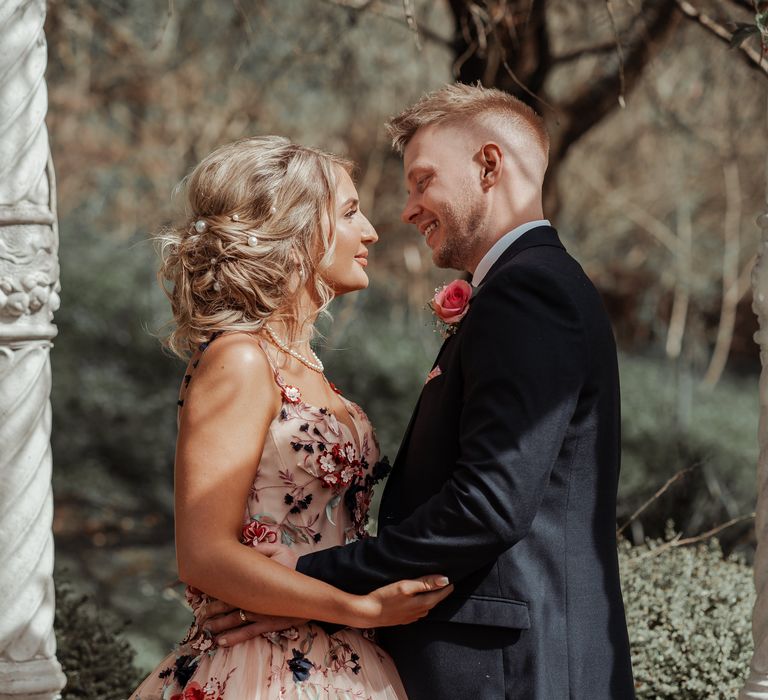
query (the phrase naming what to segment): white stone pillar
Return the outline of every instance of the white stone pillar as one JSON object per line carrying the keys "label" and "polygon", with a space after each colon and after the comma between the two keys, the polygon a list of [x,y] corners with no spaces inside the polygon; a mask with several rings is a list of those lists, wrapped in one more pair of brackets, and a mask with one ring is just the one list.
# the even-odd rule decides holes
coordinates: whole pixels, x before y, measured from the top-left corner
{"label": "white stone pillar", "polygon": [[55,189],[45,121],[47,98],[44,74],[48,57],[44,32],[45,0],[3,0],[0,4],[0,700],[50,700],[58,696],[66,681],[55,655],[54,617],[52,511],[50,434],[51,422],[50,394],[51,380],[49,353],[56,330],[51,318],[59,303],[58,238],[55,209]]}
{"label": "white stone pillar", "polygon": [[739,700],[768,700],[768,211],[758,217],[758,224],[761,229],[761,242],[757,260],[752,273],[753,309],[758,318],[759,329],[755,335],[755,341],[759,344],[762,369],[759,383],[760,415],[758,431],[759,453],[757,472],[757,502],[755,523],[757,540],[757,549],[754,564],[754,575],[757,597],[753,612],[752,627],[755,648],[750,666],[749,678],[739,695]]}

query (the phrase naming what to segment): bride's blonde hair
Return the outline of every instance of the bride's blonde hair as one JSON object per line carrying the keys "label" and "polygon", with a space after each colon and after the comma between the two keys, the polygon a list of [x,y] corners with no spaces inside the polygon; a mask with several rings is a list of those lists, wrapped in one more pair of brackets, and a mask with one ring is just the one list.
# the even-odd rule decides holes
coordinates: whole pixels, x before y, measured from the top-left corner
{"label": "bride's blonde hair", "polygon": [[291,341],[308,320],[297,317],[299,293],[307,286],[322,313],[335,295],[321,274],[333,257],[336,174],[339,167],[351,173],[352,163],[340,157],[293,143],[280,136],[248,137],[224,146],[207,156],[180,185],[186,193],[186,218],[177,226],[166,228],[158,234],[161,262],[158,277],[171,304],[173,316],[172,328],[163,342],[171,351],[185,359],[215,331],[259,331],[267,320],[285,322]]}

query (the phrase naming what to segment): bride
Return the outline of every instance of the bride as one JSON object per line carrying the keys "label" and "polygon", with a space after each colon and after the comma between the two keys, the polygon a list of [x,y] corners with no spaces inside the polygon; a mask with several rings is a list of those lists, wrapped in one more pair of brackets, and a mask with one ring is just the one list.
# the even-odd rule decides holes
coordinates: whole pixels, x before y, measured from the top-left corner
{"label": "bride", "polygon": [[[392,661],[364,629],[415,622],[453,590],[443,576],[393,583],[364,596],[352,595],[272,561],[257,550],[260,543],[280,543],[294,547],[299,555],[363,536],[372,487],[387,471],[365,412],[342,395],[324,375],[322,363],[310,347],[315,321],[335,296],[365,288],[368,246],[376,242],[377,234],[360,210],[349,161],[272,136],[244,139],[218,149],[197,166],[186,182],[189,215],[182,224],[161,234],[161,278],[171,303],[174,325],[166,345],[189,362],[180,390],[175,475],[175,514],[177,565],[196,619],[183,642],[152,672],[131,697],[135,700],[240,700],[276,698],[406,698]],[[203,625],[207,606],[216,598],[240,606],[240,619],[248,621],[243,609],[291,619],[288,627],[231,647],[217,646]],[[335,633],[310,620],[337,623]]]}

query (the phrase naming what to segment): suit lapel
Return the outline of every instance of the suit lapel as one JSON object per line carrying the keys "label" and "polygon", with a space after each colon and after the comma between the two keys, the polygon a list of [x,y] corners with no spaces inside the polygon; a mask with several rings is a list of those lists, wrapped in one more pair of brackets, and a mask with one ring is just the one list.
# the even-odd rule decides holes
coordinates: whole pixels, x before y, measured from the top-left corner
{"label": "suit lapel", "polygon": [[[524,250],[538,246],[552,246],[564,248],[554,228],[547,226],[543,226],[528,231],[505,250],[489,270],[482,282],[481,286],[501,268],[507,262]],[[419,396],[400,444],[393,466],[393,473],[397,471],[399,465],[407,451],[408,445],[415,420],[420,407],[422,392]],[[445,339],[432,366],[432,370],[437,366],[446,349],[461,329],[458,329],[454,334]]]}

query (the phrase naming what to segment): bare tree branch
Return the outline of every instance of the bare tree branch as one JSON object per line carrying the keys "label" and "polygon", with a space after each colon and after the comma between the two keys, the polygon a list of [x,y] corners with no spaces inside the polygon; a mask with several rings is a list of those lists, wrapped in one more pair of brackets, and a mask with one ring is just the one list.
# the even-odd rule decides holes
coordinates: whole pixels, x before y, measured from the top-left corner
{"label": "bare tree branch", "polygon": [[682,538],[681,533],[679,533],[671,540],[644,553],[628,563],[629,565],[633,566],[645,559],[652,557],[658,556],[668,550],[677,547],[700,543],[715,536],[720,532],[734,525],[754,519],[756,515],[754,512],[750,514],[734,518],[711,529],[696,536],[686,538]]}
{"label": "bare tree branch", "polygon": [[671,313],[667,331],[666,352],[668,357],[676,360],[681,354],[690,301],[693,228],[689,204],[685,202],[677,206],[677,229],[678,247],[675,254],[677,272]]}
{"label": "bare tree branch", "polygon": [[540,94],[552,64],[545,2],[541,0],[491,0],[481,3],[470,0],[449,0],[455,21],[455,50],[458,57],[453,70],[457,78],[466,83],[481,81],[484,85],[498,88],[514,94],[529,103],[541,100]]}
{"label": "bare tree branch", "polygon": [[616,531],[617,536],[621,535],[624,530],[651,505],[659,498],[675,483],[692,471],[697,468],[697,464],[679,471],[667,480],[663,486],[659,489],[636,510]]}
{"label": "bare tree branch", "polygon": [[738,163],[735,159],[723,165],[726,203],[724,227],[724,242],[722,284],[723,288],[720,317],[715,345],[703,382],[707,388],[714,388],[722,375],[729,355],[735,324],[737,307],[739,299],[738,289],[740,240],[741,201],[742,195]]}
{"label": "bare tree branch", "polygon": [[[379,0],[323,0],[323,2],[358,13],[369,12],[407,26],[413,31],[416,24],[411,25],[407,8],[405,12]],[[452,40],[442,36],[428,27],[418,24],[417,35],[435,44],[452,50],[455,48]],[[413,19],[412,9],[410,17]]]}
{"label": "bare tree branch", "polygon": [[[696,22],[703,27],[726,43],[730,44],[733,34],[727,28],[699,10],[687,0],[675,0],[677,6],[683,15],[687,18]],[[745,58],[746,62],[753,68],[762,72],[768,75],[768,64],[763,59],[762,53],[743,43],[738,49]]]}
{"label": "bare tree branch", "polygon": [[[572,145],[594,126],[616,109],[621,91],[621,67],[618,61],[613,61],[613,66],[600,77],[587,83],[574,97],[559,106],[559,110],[564,116],[560,129],[556,131],[552,150],[556,161],[561,161]],[[676,25],[674,9],[675,0],[644,0],[637,14],[639,27],[626,38],[624,45],[624,91],[629,94],[639,81],[647,64],[656,53]]]}
{"label": "bare tree branch", "polygon": [[727,0],[732,4],[739,7],[749,10],[754,13],[756,9],[754,0]]}
{"label": "bare tree branch", "polygon": [[674,231],[666,224],[652,214],[644,207],[637,204],[619,190],[615,189],[611,185],[599,171],[594,168],[584,168],[582,175],[584,181],[605,197],[605,203],[610,207],[618,210],[635,224],[648,233],[666,248],[674,255],[677,255],[680,242]]}
{"label": "bare tree branch", "polygon": [[614,40],[602,43],[591,46],[583,47],[559,54],[552,57],[552,64],[563,64],[578,60],[584,57],[590,57],[614,52],[616,49],[616,43]]}
{"label": "bare tree branch", "polygon": [[626,103],[625,99],[626,91],[626,85],[624,67],[624,55],[614,11],[613,9],[612,0],[605,0],[607,10],[610,20],[612,30],[614,35],[616,52],[619,64],[618,68],[619,78],[619,93],[618,100],[621,107],[625,109]]}

